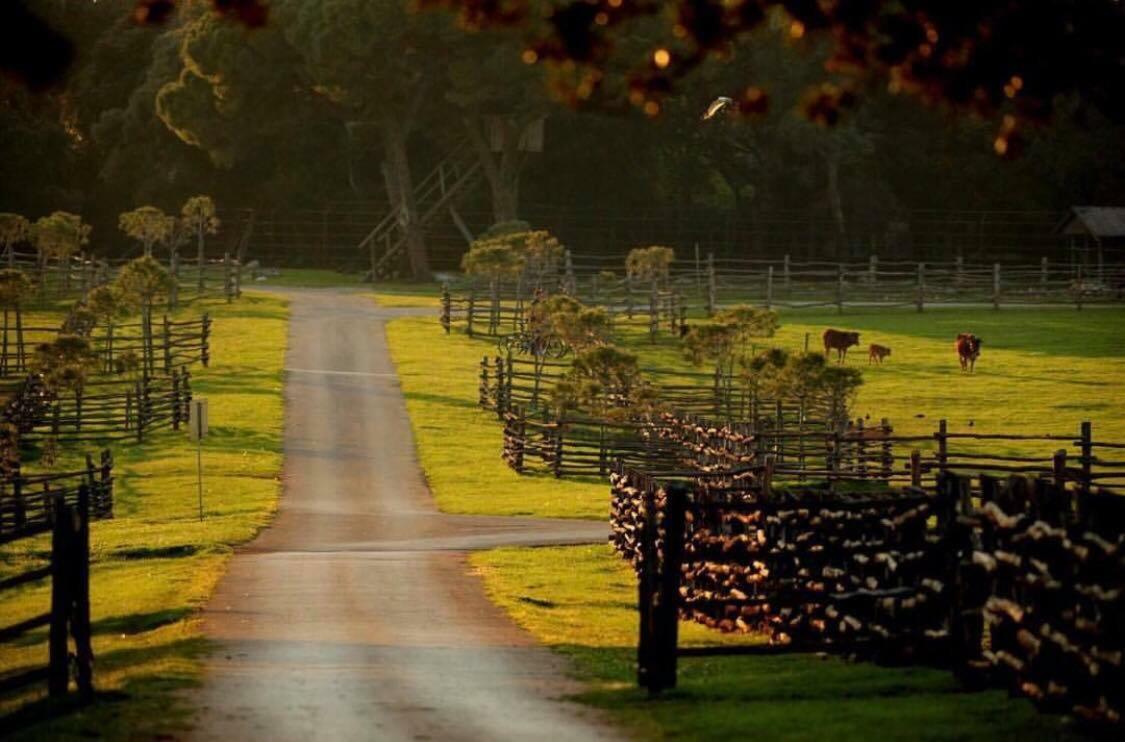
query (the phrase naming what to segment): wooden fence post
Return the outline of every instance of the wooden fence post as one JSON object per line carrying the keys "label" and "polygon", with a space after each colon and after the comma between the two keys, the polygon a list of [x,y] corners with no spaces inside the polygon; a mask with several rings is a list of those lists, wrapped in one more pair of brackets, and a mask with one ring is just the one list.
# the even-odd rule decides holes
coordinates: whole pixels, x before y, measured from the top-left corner
{"label": "wooden fence post", "polygon": [[173,250],[170,259],[170,266],[171,282],[169,288],[169,308],[175,310],[178,305],[179,281],[179,259],[178,250]]}
{"label": "wooden fence post", "polygon": [[1081,460],[1080,458],[1081,474],[1080,491],[1082,495],[1087,495],[1091,492],[1092,484],[1093,449],[1092,442],[1092,423],[1084,420],[1081,424],[1080,439]]}
{"label": "wooden fence post", "polygon": [[90,488],[88,484],[81,484],[78,491],[77,523],[72,533],[71,572],[72,587],[71,630],[75,646],[76,678],[79,693],[86,698],[93,693],[93,654],[91,640],[89,584],[89,542]]}
{"label": "wooden fence post", "polygon": [[910,465],[911,487],[920,488],[922,484],[921,453],[917,448],[911,451],[910,460]]}
{"label": "wooden fence post", "polygon": [[663,554],[657,548],[660,520],[656,511],[655,493],[651,487],[646,488],[644,495],[644,521],[642,541],[642,573],[638,582],[640,617],[638,652],[638,683],[653,695],[676,686],[678,644],[679,591],[684,543],[686,494],[682,488],[671,486],[665,491]]}
{"label": "wooden fence post", "polygon": [[233,289],[232,280],[231,261],[229,252],[225,252],[223,259],[224,291],[228,304],[233,300],[232,289]]}
{"label": "wooden fence post", "polygon": [[475,290],[470,287],[467,303],[467,328],[466,332],[469,337],[473,337],[473,327],[475,304]]}
{"label": "wooden fence post", "polygon": [[555,437],[553,443],[554,450],[553,473],[556,478],[561,478],[562,474],[563,447],[563,443],[565,424],[565,419],[564,415],[560,415],[556,423]]}
{"label": "wooden fence post", "polygon": [[504,413],[508,412],[510,408],[509,401],[506,397],[506,377],[510,372],[510,368],[507,368],[503,358],[496,356],[495,361],[496,391],[495,394],[495,406],[498,416],[503,418]]}
{"label": "wooden fence post", "polygon": [[517,437],[517,441],[514,459],[514,468],[516,472],[522,474],[524,470],[526,439],[526,414],[523,407],[515,408],[516,422],[516,428],[515,433]]}
{"label": "wooden fence post", "polygon": [[709,252],[707,256],[707,299],[706,308],[708,316],[713,316],[717,308],[717,291],[716,278],[713,253]]}
{"label": "wooden fence post", "polygon": [[838,314],[843,314],[844,296],[844,268],[843,264],[837,264],[837,270],[836,293],[836,302]]}
{"label": "wooden fence post", "polygon": [[946,419],[940,419],[938,426],[938,430],[934,437],[937,439],[938,449],[937,458],[940,472],[946,471],[948,460],[948,424]]}
{"label": "wooden fence post", "polygon": [[878,258],[877,254],[873,254],[869,257],[868,276],[869,283],[874,284],[877,282],[878,266]]}
{"label": "wooden fence post", "polygon": [[650,341],[655,343],[658,330],[659,314],[657,282],[654,280],[650,289],[649,302],[649,331]]}
{"label": "wooden fence post", "polygon": [[925,267],[925,263],[920,262],[917,266],[917,291],[916,308],[919,313],[924,311],[925,292],[926,288]]}
{"label": "wooden fence post", "polygon": [[201,338],[200,357],[201,363],[205,368],[209,366],[210,354],[209,340],[212,320],[208,314],[204,314],[201,321]]}
{"label": "wooden fence post", "polygon": [[172,369],[172,344],[171,323],[166,313],[163,317],[162,336],[163,346],[164,370],[165,374],[171,373]]}
{"label": "wooden fence post", "polygon": [[994,310],[998,310],[1000,307],[1001,281],[1001,268],[1000,263],[993,263],[993,276],[992,301]]}
{"label": "wooden fence post", "polygon": [[440,322],[446,334],[450,334],[451,320],[451,298],[448,283],[443,283],[442,285]]}
{"label": "wooden fence post", "polygon": [[173,430],[179,430],[181,423],[181,414],[182,406],[181,401],[180,376],[178,370],[173,369],[171,374],[172,392],[172,409],[171,414]]}
{"label": "wooden fence post", "polygon": [[48,688],[50,697],[66,696],[69,684],[68,627],[71,603],[73,598],[71,590],[73,573],[71,561],[74,524],[74,514],[72,508],[60,496],[51,500],[54,520],[52,531],[51,562],[51,602],[48,646],[49,652]]}
{"label": "wooden fence post", "polygon": [[783,259],[783,282],[787,291],[790,287],[791,281],[791,261],[790,254],[786,253]]}
{"label": "wooden fence post", "polygon": [[770,309],[772,305],[773,291],[774,268],[771,264],[767,269],[766,284],[765,309]]}
{"label": "wooden fence post", "polygon": [[1067,451],[1064,449],[1060,449],[1055,452],[1052,461],[1053,480],[1055,487],[1061,490],[1065,489],[1067,477],[1066,473]]}

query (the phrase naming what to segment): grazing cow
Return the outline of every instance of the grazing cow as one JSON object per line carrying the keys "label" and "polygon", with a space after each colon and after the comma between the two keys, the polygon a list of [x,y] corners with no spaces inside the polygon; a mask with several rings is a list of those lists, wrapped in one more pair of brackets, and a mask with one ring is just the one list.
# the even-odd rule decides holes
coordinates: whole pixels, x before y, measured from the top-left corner
{"label": "grazing cow", "polygon": [[831,350],[837,351],[837,359],[841,364],[845,361],[848,348],[852,346],[858,346],[860,342],[860,335],[858,332],[846,331],[842,331],[834,329],[826,329],[823,335],[823,340],[826,356],[828,356]]}
{"label": "grazing cow", "polygon": [[970,333],[959,333],[955,342],[955,348],[958,354],[961,370],[971,372],[974,370],[975,362],[980,354],[981,339]]}
{"label": "grazing cow", "polygon": [[869,364],[875,362],[881,365],[884,358],[890,356],[892,352],[891,348],[877,344],[870,344],[869,349]]}

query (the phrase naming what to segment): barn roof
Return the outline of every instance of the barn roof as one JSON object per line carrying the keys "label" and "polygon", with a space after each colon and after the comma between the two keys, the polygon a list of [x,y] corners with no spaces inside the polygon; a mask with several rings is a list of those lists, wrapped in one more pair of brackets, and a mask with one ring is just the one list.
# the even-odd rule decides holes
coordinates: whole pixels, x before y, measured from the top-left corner
{"label": "barn roof", "polygon": [[1086,234],[1095,237],[1125,237],[1125,207],[1074,206],[1055,230],[1062,234]]}

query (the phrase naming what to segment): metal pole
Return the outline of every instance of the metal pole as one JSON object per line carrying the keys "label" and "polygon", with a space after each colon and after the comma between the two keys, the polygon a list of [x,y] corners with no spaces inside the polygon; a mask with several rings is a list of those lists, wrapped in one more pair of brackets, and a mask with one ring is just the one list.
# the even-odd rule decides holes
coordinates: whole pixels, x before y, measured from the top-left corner
{"label": "metal pole", "polygon": [[202,476],[201,453],[201,440],[202,436],[197,436],[197,478],[198,498],[199,520],[202,522],[204,518],[203,511],[203,495]]}

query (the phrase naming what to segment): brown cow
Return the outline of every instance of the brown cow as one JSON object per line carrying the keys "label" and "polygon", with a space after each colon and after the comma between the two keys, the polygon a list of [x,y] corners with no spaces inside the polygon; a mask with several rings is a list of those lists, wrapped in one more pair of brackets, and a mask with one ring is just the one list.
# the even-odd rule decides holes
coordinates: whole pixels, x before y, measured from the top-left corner
{"label": "brown cow", "polygon": [[955,342],[955,348],[958,354],[961,368],[963,372],[967,371],[971,373],[974,369],[976,361],[980,354],[981,339],[970,333],[959,333]]}
{"label": "brown cow", "polygon": [[876,362],[880,365],[882,364],[884,358],[889,357],[893,351],[889,347],[877,344],[870,344],[869,349],[869,364]]}
{"label": "brown cow", "polygon": [[838,362],[842,363],[845,361],[848,348],[852,346],[858,346],[860,342],[860,335],[858,332],[846,331],[842,331],[834,329],[826,329],[823,335],[823,340],[825,351],[825,355],[828,356],[831,350],[836,350]]}

